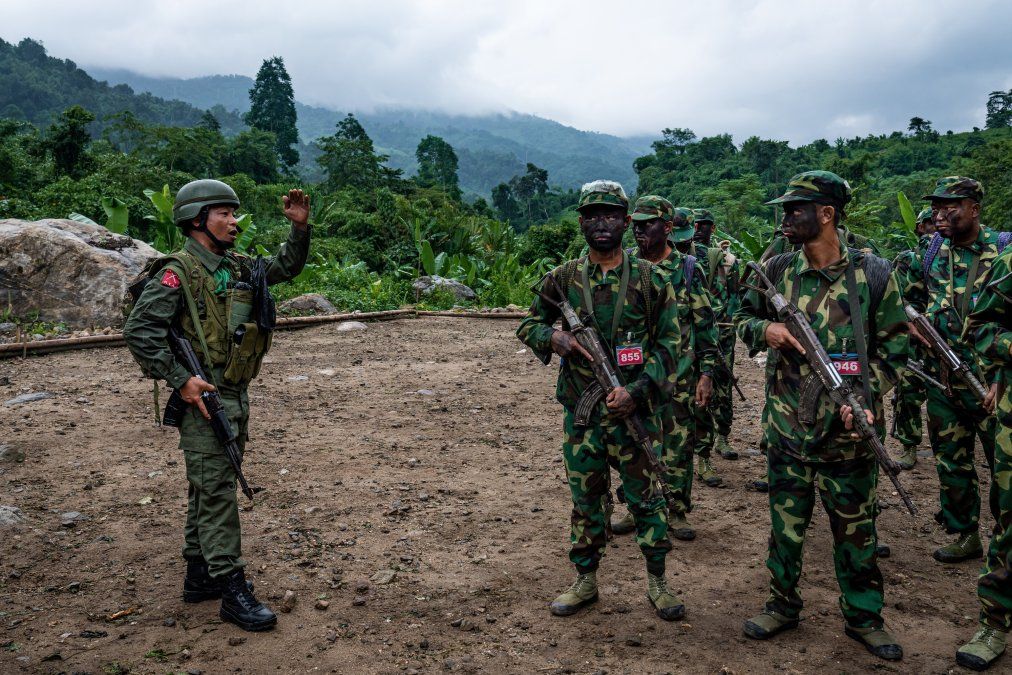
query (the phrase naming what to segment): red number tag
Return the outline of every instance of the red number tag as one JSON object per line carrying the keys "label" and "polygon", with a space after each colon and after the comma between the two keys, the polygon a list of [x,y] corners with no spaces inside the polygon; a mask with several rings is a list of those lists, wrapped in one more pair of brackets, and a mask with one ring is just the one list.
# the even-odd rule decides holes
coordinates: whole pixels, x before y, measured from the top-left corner
{"label": "red number tag", "polygon": [[641,365],[644,363],[642,346],[638,345],[627,345],[616,347],[616,361],[620,367],[636,365]]}
{"label": "red number tag", "polygon": [[833,359],[833,365],[841,376],[856,376],[861,374],[861,369],[859,360],[855,359]]}

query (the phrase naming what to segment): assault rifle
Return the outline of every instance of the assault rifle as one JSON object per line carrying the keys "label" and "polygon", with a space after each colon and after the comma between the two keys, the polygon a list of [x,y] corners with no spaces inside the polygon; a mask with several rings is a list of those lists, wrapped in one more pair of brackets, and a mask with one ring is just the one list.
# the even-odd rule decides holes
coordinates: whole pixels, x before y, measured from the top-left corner
{"label": "assault rifle", "polygon": [[959,377],[974,393],[982,404],[989,392],[973,374],[969,365],[961,360],[935,328],[926,316],[916,311],[911,305],[907,304],[904,309],[908,318],[915,327],[920,335],[926,339],[930,350],[949,372]]}
{"label": "assault rifle", "polygon": [[[578,402],[575,415],[576,426],[586,427],[592,414],[599,404],[614,388],[624,386],[608,350],[603,343],[596,329],[582,320],[569,302],[554,276],[549,272],[532,290],[546,302],[560,310],[562,317],[579,343],[594,358],[590,365],[596,381],[584,391]],[[666,472],[654,451],[651,439],[641,418],[634,412],[623,419],[627,429],[638,447],[644,454],[651,469],[656,476],[659,488],[669,509],[675,508],[675,503],[664,479]],[[557,296],[557,301],[546,294],[544,286],[550,285]]]}
{"label": "assault rifle", "polygon": [[[779,320],[785,324],[791,334],[801,345],[805,352],[804,357],[834,404],[850,406],[853,414],[853,427],[862,442],[873,451],[878,462],[895,487],[904,504],[912,515],[916,515],[916,510],[909,496],[897,478],[900,468],[888,454],[873,425],[868,422],[864,409],[850,386],[835,368],[830,357],[814,332],[804,313],[781,294],[756,263],[749,261],[742,282],[743,286],[763,294],[775,311]],[[764,289],[746,284],[745,280],[751,272],[765,285]],[[872,373],[864,373],[869,378]]]}
{"label": "assault rifle", "polygon": [[925,383],[944,391],[946,388],[942,383],[927,373],[923,361],[909,358],[905,365],[906,369],[920,379]]}
{"label": "assault rifle", "polygon": [[[262,488],[250,489],[241,467],[242,458],[237,442],[237,436],[233,430],[218,391],[206,391],[201,394],[201,398],[211,417],[209,421],[216,437],[223,449],[225,456],[235,473],[243,494],[250,500]],[[209,383],[191,343],[183,335],[176,325],[169,330],[169,345],[175,356],[191,374]],[[163,417],[163,425],[180,428],[183,415],[187,413],[190,407],[183,399],[177,389],[173,391],[167,403]]]}

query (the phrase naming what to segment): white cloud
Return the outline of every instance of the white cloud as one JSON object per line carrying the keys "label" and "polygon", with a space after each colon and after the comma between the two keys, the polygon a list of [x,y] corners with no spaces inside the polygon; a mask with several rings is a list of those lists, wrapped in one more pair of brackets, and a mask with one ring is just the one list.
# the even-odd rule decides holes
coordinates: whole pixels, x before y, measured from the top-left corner
{"label": "white cloud", "polygon": [[652,133],[669,126],[691,127],[700,135],[729,131],[740,141],[752,134],[795,141],[901,130],[912,115],[929,118],[940,131],[981,125],[988,91],[1012,86],[1012,44],[1006,34],[1012,22],[1012,4],[994,0],[956,5],[940,0],[853,1],[723,0],[675,3],[647,0],[640,2],[468,2],[460,0],[342,2],[196,1],[141,3],[116,0],[95,3],[7,0],[0,7],[0,37],[12,42],[28,36],[42,40],[52,55],[72,59],[84,66],[122,67],[153,75],[254,74],[264,57],[283,55],[301,101],[344,109],[403,106],[469,113],[511,109],[542,115],[582,128],[621,134]]}

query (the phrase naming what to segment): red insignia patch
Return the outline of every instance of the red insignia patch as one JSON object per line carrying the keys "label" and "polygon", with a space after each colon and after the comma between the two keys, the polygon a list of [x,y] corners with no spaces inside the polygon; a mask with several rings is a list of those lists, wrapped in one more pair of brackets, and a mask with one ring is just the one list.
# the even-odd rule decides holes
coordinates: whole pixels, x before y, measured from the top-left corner
{"label": "red insignia patch", "polygon": [[161,280],[162,285],[172,288],[179,288],[181,284],[180,280],[177,274],[170,269],[166,269]]}

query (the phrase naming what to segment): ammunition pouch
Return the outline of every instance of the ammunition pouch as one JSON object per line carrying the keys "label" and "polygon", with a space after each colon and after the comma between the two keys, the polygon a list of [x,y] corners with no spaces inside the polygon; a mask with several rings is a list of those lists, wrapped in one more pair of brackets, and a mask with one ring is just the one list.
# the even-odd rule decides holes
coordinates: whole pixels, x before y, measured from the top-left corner
{"label": "ammunition pouch", "polygon": [[587,427],[597,407],[604,397],[604,391],[599,383],[595,382],[586,389],[580,397],[577,403],[574,422],[577,427]]}
{"label": "ammunition pouch", "polygon": [[245,284],[237,284],[236,288],[231,290],[228,300],[228,330],[229,342],[223,374],[224,383],[235,385],[246,384],[256,377],[261,367],[263,359],[272,344],[272,333],[268,330],[263,330],[252,318],[254,307],[254,292]]}
{"label": "ammunition pouch", "polygon": [[808,375],[802,383],[800,388],[799,399],[798,419],[801,424],[810,427],[814,425],[817,419],[816,415],[818,408],[819,400],[825,388],[822,382],[814,372]]}

